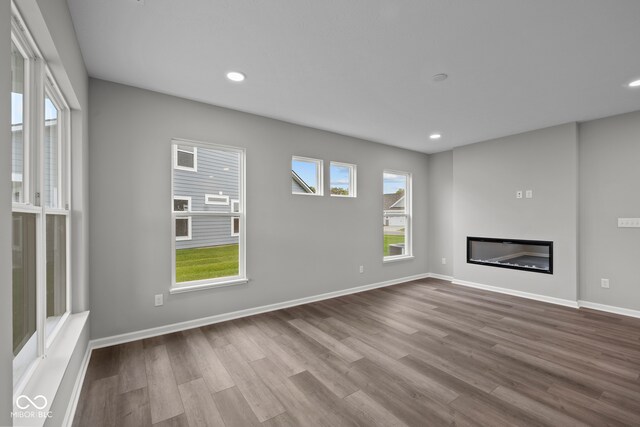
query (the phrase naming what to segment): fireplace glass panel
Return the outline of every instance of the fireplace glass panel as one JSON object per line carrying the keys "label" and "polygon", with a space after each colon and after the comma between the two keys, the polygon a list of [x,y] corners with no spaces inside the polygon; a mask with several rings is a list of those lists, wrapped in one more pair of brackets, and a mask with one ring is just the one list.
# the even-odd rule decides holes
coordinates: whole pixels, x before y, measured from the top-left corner
{"label": "fireplace glass panel", "polygon": [[483,238],[468,237],[467,248],[467,262],[470,263],[505,268],[524,270],[551,274],[553,266],[553,243],[546,241],[514,240],[506,239]]}

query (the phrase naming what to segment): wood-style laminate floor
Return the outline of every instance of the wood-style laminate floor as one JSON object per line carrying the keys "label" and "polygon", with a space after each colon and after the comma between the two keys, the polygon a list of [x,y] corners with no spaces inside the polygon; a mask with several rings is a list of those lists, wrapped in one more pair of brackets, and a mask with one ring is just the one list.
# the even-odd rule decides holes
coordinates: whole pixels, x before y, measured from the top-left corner
{"label": "wood-style laminate floor", "polygon": [[93,351],[73,425],[78,426],[322,426],[429,426],[450,425],[513,426],[640,425],[640,320],[583,309],[579,310],[458,286],[430,278],[403,284]]}

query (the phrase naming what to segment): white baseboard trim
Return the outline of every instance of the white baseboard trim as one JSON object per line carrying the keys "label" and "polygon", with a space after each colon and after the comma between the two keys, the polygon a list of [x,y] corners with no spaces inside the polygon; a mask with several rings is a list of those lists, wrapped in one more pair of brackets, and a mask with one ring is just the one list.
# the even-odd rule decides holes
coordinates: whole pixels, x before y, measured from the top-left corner
{"label": "white baseboard trim", "polygon": [[451,283],[455,284],[480,289],[486,290],[499,293],[511,295],[534,300],[555,304],[573,308],[579,308],[578,302],[570,300],[552,297],[504,288],[481,284],[457,279],[453,279]]}
{"label": "white baseboard trim", "polygon": [[158,327],[92,340],[91,345],[92,349],[110,346],[152,337],[199,327],[235,319],[287,308],[365,291],[430,277],[429,273],[425,273],[412,276],[351,288],[278,303],[226,313],[198,319],[166,325]]}
{"label": "white baseboard trim", "polygon": [[455,279],[451,276],[450,276],[434,273],[429,273],[429,277],[432,278],[443,280],[451,282]]}
{"label": "white baseboard trim", "polygon": [[581,300],[579,300],[578,304],[580,308],[587,308],[607,312],[622,315],[638,318],[640,318],[640,310],[636,310],[607,305]]}
{"label": "white baseboard trim", "polygon": [[78,375],[71,394],[69,404],[62,423],[62,426],[67,427],[71,427],[74,419],[79,399],[92,352],[92,346],[91,341],[88,341],[86,349]]}

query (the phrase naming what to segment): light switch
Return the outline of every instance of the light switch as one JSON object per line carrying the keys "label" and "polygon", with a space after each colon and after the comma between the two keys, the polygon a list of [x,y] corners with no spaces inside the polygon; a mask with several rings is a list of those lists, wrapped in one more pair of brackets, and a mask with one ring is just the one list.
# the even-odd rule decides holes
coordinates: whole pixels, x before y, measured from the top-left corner
{"label": "light switch", "polygon": [[531,190],[526,190],[526,198],[530,199],[533,198],[533,191]]}
{"label": "light switch", "polygon": [[521,191],[517,191],[516,194],[516,198],[518,199],[522,199],[523,197],[523,192]]}
{"label": "light switch", "polygon": [[618,218],[618,228],[640,228],[640,218]]}

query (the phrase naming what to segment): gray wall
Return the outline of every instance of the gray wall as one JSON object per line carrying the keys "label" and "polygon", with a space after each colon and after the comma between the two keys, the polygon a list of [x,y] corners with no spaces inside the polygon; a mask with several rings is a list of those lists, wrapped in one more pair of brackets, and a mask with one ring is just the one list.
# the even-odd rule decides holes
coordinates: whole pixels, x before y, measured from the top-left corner
{"label": "gray wall", "polygon": [[[575,301],[577,297],[577,147],[577,124],[567,124],[462,147],[454,149],[453,217],[454,221],[454,275],[455,279]],[[549,275],[470,264],[466,263],[466,236],[488,237],[554,241],[554,275]],[[533,199],[515,199],[516,191],[533,189]]]}
{"label": "gray wall", "polygon": [[[91,284],[92,338],[98,338],[350,288],[427,272],[427,156],[418,153],[125,86],[93,79],[90,83],[90,133]],[[247,148],[247,262],[248,284],[168,296],[171,281],[170,250],[170,140],[175,137],[212,142]],[[382,264],[382,173],[385,168],[414,173],[414,260]],[[329,161],[342,161],[358,165],[358,197],[354,199],[291,195],[291,155],[323,159],[325,167],[325,191],[328,195]],[[165,293],[165,306],[153,307],[153,295]],[[364,265],[365,273],[359,275],[359,265]],[[122,205],[128,206],[126,210],[115,208]]]}
{"label": "gray wall", "polygon": [[[640,229],[617,228],[617,217],[640,217],[640,194],[637,187],[640,180],[640,111],[592,121],[580,125],[580,272],[580,299],[592,302],[626,308],[640,310]],[[610,278],[610,289],[600,287],[600,278]]]}
{"label": "gray wall", "polygon": [[12,347],[12,288],[8,284],[12,282],[11,221],[11,153],[10,104],[8,95],[11,90],[10,22],[11,10],[9,1],[1,1],[0,6],[0,98],[0,162],[0,284],[0,348],[0,425],[11,425],[10,413],[12,409],[12,362],[13,358]]}
{"label": "gray wall", "polygon": [[[448,151],[430,155],[428,161],[428,187],[429,191],[428,210],[428,254],[429,272],[449,276],[453,276],[453,267],[454,263],[453,252],[453,151]],[[442,265],[442,258],[446,258],[447,264]]]}

